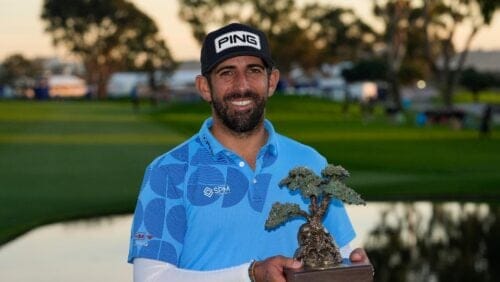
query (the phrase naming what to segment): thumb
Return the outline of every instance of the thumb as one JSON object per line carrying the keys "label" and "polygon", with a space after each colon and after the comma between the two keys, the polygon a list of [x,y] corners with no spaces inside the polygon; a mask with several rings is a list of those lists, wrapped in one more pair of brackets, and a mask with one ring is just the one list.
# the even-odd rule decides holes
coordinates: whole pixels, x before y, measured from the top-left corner
{"label": "thumb", "polygon": [[369,262],[368,256],[364,250],[365,249],[360,248],[356,248],[355,250],[351,252],[349,259],[353,262]]}
{"label": "thumb", "polygon": [[352,254],[351,252],[350,259],[351,261],[356,262],[362,261],[363,258],[361,254],[357,252],[353,252]]}
{"label": "thumb", "polygon": [[295,269],[301,268],[303,264],[302,261],[297,260],[293,259],[287,259],[285,266],[286,268]]}

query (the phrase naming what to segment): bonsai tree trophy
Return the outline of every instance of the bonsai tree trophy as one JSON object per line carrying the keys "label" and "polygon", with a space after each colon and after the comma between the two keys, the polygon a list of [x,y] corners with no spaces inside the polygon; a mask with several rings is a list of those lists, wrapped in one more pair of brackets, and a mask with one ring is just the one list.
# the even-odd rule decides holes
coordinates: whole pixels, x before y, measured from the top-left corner
{"label": "bonsai tree trophy", "polygon": [[297,217],[304,217],[307,221],[299,228],[297,237],[299,246],[294,255],[295,259],[303,261],[304,266],[301,271],[287,271],[287,281],[333,281],[373,281],[373,272],[370,264],[352,264],[348,261],[343,262],[339,249],[333,238],[323,225],[322,220],[328,209],[329,204],[332,199],[337,199],[347,204],[365,205],[365,201],[352,189],[347,186],[343,181],[349,177],[349,172],[342,167],[329,164],[322,170],[321,177],[317,175],[311,170],[305,167],[298,167],[291,170],[286,178],[279,183],[280,188],[286,187],[292,191],[299,191],[303,198],[310,200],[309,212],[302,210],[298,204],[276,202],[273,205],[264,227],[269,230],[276,228],[290,220]]}

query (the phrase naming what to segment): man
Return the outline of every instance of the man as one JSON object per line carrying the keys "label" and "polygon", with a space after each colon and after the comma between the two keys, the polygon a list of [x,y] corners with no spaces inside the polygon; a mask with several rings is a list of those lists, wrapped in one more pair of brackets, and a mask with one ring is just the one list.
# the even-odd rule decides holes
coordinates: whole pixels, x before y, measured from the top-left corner
{"label": "man", "polygon": [[[296,234],[303,221],[294,220],[273,231],[265,230],[264,223],[274,202],[296,202],[307,209],[300,197],[291,195],[287,189],[280,189],[277,183],[287,175],[289,170],[297,166],[307,166],[318,173],[326,166],[327,160],[313,149],[276,133],[271,123],[264,118],[266,101],[273,94],[279,79],[279,72],[274,66],[266,37],[262,32],[243,24],[231,24],[208,34],[204,41],[201,52],[201,75],[196,78],[196,86],[202,98],[212,105],[212,117],[206,120],[198,133],[182,144],[153,161],[147,168],[136,208],[132,229],[129,261],[134,263],[134,281],[284,281],[283,268],[299,268],[302,263],[291,259],[297,246]],[[344,256],[349,256],[349,243],[355,235],[342,203],[333,201],[325,218],[325,225],[333,235]],[[351,255],[351,260],[357,261],[368,260],[362,249],[356,249]]]}

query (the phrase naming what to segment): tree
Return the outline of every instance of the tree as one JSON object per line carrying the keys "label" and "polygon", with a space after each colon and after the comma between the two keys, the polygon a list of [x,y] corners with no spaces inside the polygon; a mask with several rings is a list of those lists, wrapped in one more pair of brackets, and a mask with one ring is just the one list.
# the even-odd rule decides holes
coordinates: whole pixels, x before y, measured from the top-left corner
{"label": "tree", "polygon": [[[500,2],[493,0],[438,0],[434,1],[424,1],[423,10],[423,21],[424,19],[423,31],[425,35],[425,49],[426,59],[440,89],[445,106],[451,107],[453,103],[453,94],[468,54],[472,42],[480,29],[490,24],[495,12],[500,6]],[[453,41],[457,30],[460,26],[464,27],[467,26],[470,30],[466,38],[462,52],[458,53]]]}
{"label": "tree", "polygon": [[302,210],[298,204],[286,203],[283,204],[278,202],[274,203],[265,224],[266,229],[273,229],[285,223],[292,218],[297,217],[303,217],[308,221],[300,227],[298,236],[299,246],[294,256],[297,260],[302,260],[307,267],[327,267],[339,264],[342,260],[338,247],[331,236],[326,230],[322,224],[322,220],[327,211],[329,204],[332,199],[336,199],[349,204],[364,205],[365,201],[352,189],[345,185],[343,181],[349,176],[349,172],[342,167],[329,164],[321,171],[321,177],[317,175],[311,170],[305,167],[297,167],[291,170],[286,178],[281,181],[279,187],[286,187],[292,191],[298,190],[303,198],[310,200],[309,208],[309,212]]}
{"label": "tree", "polygon": [[373,55],[373,48],[377,40],[378,36],[374,30],[357,16],[352,9],[348,9],[331,6],[321,5],[316,3],[305,7],[304,12],[305,18],[309,20],[309,25],[305,30],[312,34],[313,41],[320,48],[321,62],[337,62],[347,60],[351,60],[356,61]]}
{"label": "tree", "polygon": [[384,3],[380,1],[374,0],[374,13],[377,17],[381,18],[384,23],[385,29],[384,35],[385,49],[385,53],[387,64],[387,79],[389,86],[389,93],[394,108],[398,110],[402,109],[401,97],[400,72],[403,61],[406,55],[407,39],[409,24],[409,16],[411,9],[411,2],[407,0],[389,0]]}
{"label": "tree", "polygon": [[342,75],[347,82],[351,82],[367,80],[377,81],[378,80],[386,80],[387,68],[387,64],[385,60],[376,58],[374,59],[363,59],[358,61],[354,64],[352,68],[346,69],[342,72]]}
{"label": "tree", "polygon": [[474,102],[479,102],[479,92],[489,87],[493,86],[495,79],[493,75],[476,71],[474,68],[468,68],[462,72],[461,76],[460,83],[470,91],[472,92]]}
{"label": "tree", "polygon": [[268,37],[272,54],[281,71],[286,74],[295,64],[307,70],[317,68],[323,63],[357,58],[367,49],[371,48],[371,43],[374,37],[369,35],[372,31],[369,26],[356,17],[352,10],[317,4],[307,5],[303,8],[297,6],[294,0],[280,0],[276,1],[264,0],[253,0],[249,1],[237,0],[227,0],[223,1],[209,0],[202,1],[180,0],[180,17],[191,25],[194,37],[201,43],[208,30],[214,26],[219,26],[234,21],[250,24],[262,30]]}
{"label": "tree", "polygon": [[19,89],[20,87],[21,92],[25,89],[32,86],[33,82],[39,77],[43,75],[43,68],[42,61],[37,59],[30,60],[26,58],[21,54],[14,54],[7,57],[3,62],[0,69],[0,84],[7,84]]}
{"label": "tree", "polygon": [[424,23],[423,18],[423,10],[421,6],[412,6],[409,11],[407,35],[405,55],[401,64],[398,76],[401,84],[404,85],[413,84],[419,80],[429,80],[432,76],[429,67],[427,66],[425,54],[425,34],[422,32]]}
{"label": "tree", "polygon": [[129,68],[163,68],[168,69],[173,67],[174,61],[164,41],[160,38],[157,27],[153,20],[126,0],[112,0],[108,1],[92,0],[80,0],[68,2],[63,0],[45,0],[41,17],[46,24],[46,31],[52,34],[54,45],[63,45],[73,54],[82,60],[87,70],[87,79],[90,84],[97,86],[97,94],[100,99],[106,97],[106,85],[112,73]]}
{"label": "tree", "polygon": [[[371,59],[362,59],[356,62],[351,68],[347,68],[342,71],[342,76],[347,83],[344,92],[344,99],[342,109],[342,111],[344,114],[348,112],[351,99],[351,94],[349,90],[348,84],[358,81],[364,81],[368,80],[373,81],[387,81],[387,69],[388,69],[386,60],[377,58]],[[366,101],[359,104],[362,106],[368,106],[372,101]]]}
{"label": "tree", "polygon": [[21,54],[14,54],[9,56],[3,61],[2,66],[2,71],[0,77],[0,83],[2,83],[14,85],[18,80],[23,79],[29,78],[33,79],[37,77],[42,75],[43,71],[43,67],[40,60],[30,60],[26,58]]}
{"label": "tree", "polygon": [[267,36],[269,40],[271,52],[275,61],[281,70],[286,73],[295,62],[301,65],[306,64],[316,57],[316,52],[310,38],[307,37],[303,28],[299,24],[301,17],[300,12],[296,6],[294,0],[279,0],[275,1],[263,0],[253,0],[249,1],[239,0],[226,0],[222,1],[212,0],[199,1],[183,0],[179,0],[180,4],[179,16],[191,26],[195,39],[201,44],[205,36],[210,29],[236,21],[254,26],[262,30]]}
{"label": "tree", "polygon": [[[433,78],[439,88],[446,106],[452,106],[452,96],[462,70],[472,41],[480,29],[490,23],[495,11],[500,6],[500,2],[491,0],[448,0],[422,1],[422,5],[418,6],[417,2],[405,0],[374,0],[374,14],[383,20],[385,28],[385,50],[388,66],[388,76],[389,88],[393,103],[397,108],[401,108],[400,89],[401,83],[412,83],[416,79],[426,79]],[[469,27],[470,32],[466,38],[462,53],[458,53],[454,44],[456,32],[459,27]]]}

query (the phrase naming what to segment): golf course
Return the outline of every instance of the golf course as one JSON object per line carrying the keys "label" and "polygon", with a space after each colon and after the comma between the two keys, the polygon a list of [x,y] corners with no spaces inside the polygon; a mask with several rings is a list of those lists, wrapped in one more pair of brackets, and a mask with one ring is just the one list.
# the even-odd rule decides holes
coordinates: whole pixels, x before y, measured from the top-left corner
{"label": "golf course", "polygon": [[[21,100],[0,101],[0,245],[7,242],[35,227],[48,223],[113,214],[132,214],[146,165],[156,157],[172,148],[198,131],[202,121],[211,114],[209,106],[202,102],[160,104],[154,108],[145,100],[136,112],[128,101],[55,101],[40,102]],[[488,138],[480,138],[474,120],[469,120],[466,127],[457,130],[443,124],[417,126],[414,113],[408,112],[403,120],[396,122],[385,115],[382,107],[377,107],[370,116],[363,115],[357,105],[351,105],[347,113],[343,112],[341,104],[320,98],[276,95],[269,102],[266,114],[278,132],[314,147],[332,163],[344,166],[351,174],[348,184],[369,201],[467,201],[500,203],[500,136],[497,125]]]}

